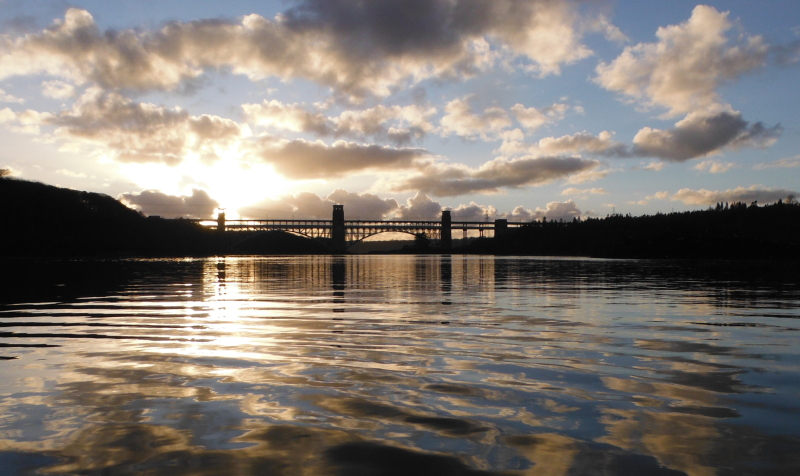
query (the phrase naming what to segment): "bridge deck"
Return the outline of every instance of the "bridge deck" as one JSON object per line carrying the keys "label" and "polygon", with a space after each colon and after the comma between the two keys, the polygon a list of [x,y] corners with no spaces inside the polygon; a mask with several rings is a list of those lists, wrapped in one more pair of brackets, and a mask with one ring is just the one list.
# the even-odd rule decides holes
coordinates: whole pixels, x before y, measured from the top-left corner
{"label": "bridge deck", "polygon": [[[315,229],[329,229],[332,225],[332,220],[310,220],[280,219],[276,220],[264,219],[253,219],[249,220],[225,220],[225,229],[241,229],[245,230],[260,229],[292,229],[296,228]],[[410,229],[423,229],[440,230],[442,225],[440,221],[403,221],[399,220],[387,221],[353,220],[344,220],[344,226],[348,229],[389,229],[393,230],[405,228]],[[491,230],[495,228],[495,222],[459,221],[452,221],[450,229],[461,230]],[[213,229],[217,227],[217,220],[190,220]],[[525,226],[529,226],[531,222],[508,222],[507,226],[511,228]]]}

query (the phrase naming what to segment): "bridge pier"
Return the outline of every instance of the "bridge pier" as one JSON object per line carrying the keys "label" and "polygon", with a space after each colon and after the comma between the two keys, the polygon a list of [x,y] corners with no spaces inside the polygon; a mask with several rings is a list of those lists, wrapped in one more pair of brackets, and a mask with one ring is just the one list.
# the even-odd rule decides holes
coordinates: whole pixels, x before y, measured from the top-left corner
{"label": "bridge pier", "polygon": [[345,253],[347,248],[346,243],[346,233],[344,216],[343,205],[333,205],[333,210],[331,228],[331,249],[337,253]]}
{"label": "bridge pier", "polygon": [[220,233],[224,233],[225,231],[226,222],[225,213],[224,211],[220,211],[218,214],[217,221],[217,231]]}
{"label": "bridge pier", "polygon": [[448,250],[452,248],[452,239],[451,216],[451,212],[448,210],[443,210],[442,212],[440,233],[441,239],[441,247]]}
{"label": "bridge pier", "polygon": [[494,229],[494,237],[498,237],[504,234],[508,231],[508,219],[496,219]]}

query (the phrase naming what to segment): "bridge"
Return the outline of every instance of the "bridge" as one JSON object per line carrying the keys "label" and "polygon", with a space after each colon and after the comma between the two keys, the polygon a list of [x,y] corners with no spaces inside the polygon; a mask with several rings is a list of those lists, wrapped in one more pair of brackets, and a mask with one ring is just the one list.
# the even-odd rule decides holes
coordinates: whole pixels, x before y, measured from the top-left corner
{"label": "bridge", "polygon": [[344,205],[333,205],[332,220],[299,220],[274,219],[226,220],[224,212],[220,212],[216,220],[197,220],[200,224],[216,230],[221,233],[228,231],[262,231],[279,230],[301,235],[314,239],[321,238],[329,241],[334,252],[345,252],[349,245],[380,233],[392,232],[416,235],[423,233],[429,238],[439,241],[441,247],[449,250],[452,246],[452,230],[462,230],[465,239],[469,231],[477,230],[480,236],[490,233],[494,236],[501,235],[509,229],[529,225],[529,223],[509,222],[505,219],[497,219],[493,222],[463,221],[452,221],[449,209],[442,212],[441,221],[412,221],[406,220],[388,221],[344,220]]}

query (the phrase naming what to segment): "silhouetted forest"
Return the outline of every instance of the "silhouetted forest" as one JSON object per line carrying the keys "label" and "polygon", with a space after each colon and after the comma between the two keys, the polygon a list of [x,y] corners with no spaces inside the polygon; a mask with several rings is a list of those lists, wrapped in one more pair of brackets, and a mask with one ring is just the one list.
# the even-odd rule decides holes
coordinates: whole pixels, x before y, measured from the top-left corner
{"label": "silhouetted forest", "polygon": [[[0,181],[0,256],[10,257],[49,256],[199,256],[228,253],[245,254],[325,254],[331,252],[321,243],[281,232],[260,233],[240,242],[232,249],[230,240],[189,220],[148,218],[106,195],[61,188],[40,183],[4,177]],[[800,206],[792,200],[765,206],[741,203],[721,204],[707,210],[636,217],[619,215],[566,222],[535,222],[521,228],[513,228],[497,238],[475,240],[451,252],[507,255],[576,256],[624,258],[725,259],[761,259],[800,260]],[[424,237],[417,237],[413,245],[399,251],[409,253],[447,253]]]}
{"label": "silhouetted forest", "polygon": [[[0,212],[0,257],[33,257],[44,256],[67,257],[115,257],[204,256],[224,253],[228,247],[218,234],[189,220],[148,218],[107,195],[61,188],[44,184],[5,177],[0,179],[0,203],[4,204]],[[309,240],[281,233],[271,235],[244,246],[240,253],[308,254],[321,252],[324,247]],[[255,251],[255,244],[262,245]]]}
{"label": "silhouetted forest", "polygon": [[731,259],[800,259],[800,205],[792,200],[788,203],[780,202],[764,206],[740,203],[729,204],[721,203],[707,210],[634,217],[618,215],[582,220],[536,223],[517,229],[511,229],[504,235],[494,239],[478,239],[464,249],[472,253],[484,253],[504,255],[529,255],[582,256],[616,258]]}

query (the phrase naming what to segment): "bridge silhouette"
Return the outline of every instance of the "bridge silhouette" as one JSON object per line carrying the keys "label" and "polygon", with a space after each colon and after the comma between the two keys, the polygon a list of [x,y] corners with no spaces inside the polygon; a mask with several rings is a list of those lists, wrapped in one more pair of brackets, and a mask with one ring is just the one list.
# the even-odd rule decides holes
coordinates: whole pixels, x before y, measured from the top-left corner
{"label": "bridge silhouette", "polygon": [[509,222],[505,219],[497,219],[493,222],[465,221],[452,221],[450,210],[443,210],[440,221],[419,221],[405,220],[383,221],[359,220],[344,220],[344,205],[333,205],[332,220],[270,219],[226,220],[224,211],[219,212],[217,220],[197,220],[200,224],[216,230],[221,233],[229,232],[256,232],[278,230],[292,233],[315,239],[323,239],[329,242],[332,250],[336,252],[345,252],[349,246],[366,238],[382,233],[392,232],[416,235],[424,233],[426,237],[438,241],[442,249],[450,249],[452,245],[452,230],[461,230],[465,239],[469,231],[477,230],[482,238],[486,233],[495,236],[501,235],[511,228],[530,225],[530,223]]}

